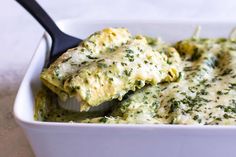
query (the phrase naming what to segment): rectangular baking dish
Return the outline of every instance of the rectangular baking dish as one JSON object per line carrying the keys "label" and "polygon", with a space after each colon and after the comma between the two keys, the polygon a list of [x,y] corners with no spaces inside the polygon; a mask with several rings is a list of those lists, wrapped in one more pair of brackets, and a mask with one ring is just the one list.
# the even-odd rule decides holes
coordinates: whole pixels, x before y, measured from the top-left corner
{"label": "rectangular baking dish", "polygon": [[[23,129],[31,145],[34,152],[37,157],[76,157],[74,156],[89,157],[144,157],[157,156],[164,157],[192,157],[209,156],[220,157],[224,156],[231,157],[235,157],[236,153],[235,149],[236,143],[236,126],[219,126],[181,125],[129,125],[121,124],[117,125],[107,124],[54,123],[52,122],[42,122],[34,121],[33,117],[34,111],[34,96],[39,89],[41,84],[39,79],[39,75],[43,67],[47,53],[50,49],[51,40],[48,36],[44,35],[41,40],[22,82],[15,100],[14,111],[15,118],[18,123]],[[92,33],[106,27],[126,27],[130,30],[132,34],[141,34],[156,37],[162,37],[163,41],[173,42],[190,37],[197,26],[200,25],[202,28],[201,37],[227,37],[236,24],[235,22],[193,21],[100,21],[81,21],[77,19],[71,19],[57,22],[61,29],[69,34],[79,37],[83,39]]]}

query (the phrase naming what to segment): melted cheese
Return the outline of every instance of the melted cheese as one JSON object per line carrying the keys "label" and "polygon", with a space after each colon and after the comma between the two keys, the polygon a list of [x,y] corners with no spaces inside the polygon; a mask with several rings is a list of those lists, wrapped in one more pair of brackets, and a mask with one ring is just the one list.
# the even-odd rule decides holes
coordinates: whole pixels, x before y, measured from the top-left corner
{"label": "melted cheese", "polygon": [[108,53],[113,51],[123,44],[130,40],[131,36],[127,29],[121,28],[108,28],[101,31],[95,33],[90,36],[86,39],[77,47],[70,49],[59,57],[48,69],[44,69],[40,77],[43,83],[50,89],[55,93],[59,95],[62,100],[67,100],[70,95],[64,89],[64,81],[68,78],[73,74],[79,70],[79,69],[95,59],[99,58],[101,54]]}
{"label": "melted cheese", "polygon": [[118,108],[116,108],[110,116],[85,120],[84,122],[121,123],[159,123],[163,124],[167,123],[172,124],[189,124],[214,125],[218,124],[225,125],[236,125],[236,58],[236,42],[232,40],[220,39],[197,39],[191,39],[189,40],[182,41],[176,44],[177,49],[182,55],[182,65],[183,69],[182,74],[182,78],[177,82],[161,84],[147,87],[129,96],[129,98],[123,101]]}
{"label": "melted cheese", "polygon": [[148,45],[146,40],[143,36],[139,36],[125,44],[112,53],[108,54],[104,54],[101,58],[90,63],[89,65],[82,68],[76,73],[72,77],[65,81],[64,87],[67,91],[67,92],[75,95],[81,103],[81,110],[88,110],[92,106],[96,106],[106,101],[118,98],[118,99],[122,100],[123,95],[124,95],[130,90],[135,91],[136,87],[141,88],[147,83],[154,85],[164,80],[169,82],[178,78],[178,74],[177,69],[168,65],[167,60],[167,56],[158,52]]}
{"label": "melted cheese", "polygon": [[[142,124],[146,123],[163,124],[174,124],[223,125],[236,125],[236,41],[232,39],[201,39],[193,38],[181,41],[177,43],[172,47],[158,40],[156,41],[151,38],[146,38],[146,40],[141,36],[132,38],[128,34],[125,39],[112,51],[103,51],[106,53],[100,53],[94,49],[93,50],[99,56],[91,59],[84,57],[79,62],[86,59],[86,64],[74,70],[69,66],[63,65],[58,60],[58,65],[61,69],[59,74],[63,79],[59,87],[53,84],[47,85],[53,87],[59,88],[65,93],[70,96],[77,96],[80,101],[84,101],[84,111],[92,106],[96,106],[102,102],[117,98],[123,101],[117,102],[110,113],[103,113],[99,115],[82,112],[78,113],[67,111],[60,108],[51,101],[50,94],[39,95],[36,100],[36,112],[38,119],[45,121],[70,121],[88,123],[135,123]],[[134,90],[137,88],[143,88],[134,92],[123,97],[130,90]],[[87,115],[81,118],[80,113]],[[145,83],[150,85],[144,87]],[[98,37],[94,36],[94,41]],[[117,41],[123,37],[120,37]],[[68,73],[70,77],[67,77]]]}
{"label": "melted cheese", "polygon": [[[170,118],[168,118],[168,114],[166,110],[160,108],[161,101],[160,96],[162,92],[160,84],[156,85],[150,85],[128,96],[128,98],[124,100],[119,104],[115,108],[112,112],[110,116],[96,118],[83,120],[82,122],[87,123],[87,122],[92,123],[134,123],[141,124],[146,123],[144,124],[158,123],[167,124],[171,122]],[[169,73],[166,77],[167,80],[174,80],[172,76],[173,69],[180,71],[182,70],[180,57],[177,51],[173,47],[169,47],[168,45],[162,43],[152,49],[156,50],[156,49],[166,55],[168,58]],[[169,85],[169,82],[164,83]],[[174,76],[179,76],[178,74]]]}

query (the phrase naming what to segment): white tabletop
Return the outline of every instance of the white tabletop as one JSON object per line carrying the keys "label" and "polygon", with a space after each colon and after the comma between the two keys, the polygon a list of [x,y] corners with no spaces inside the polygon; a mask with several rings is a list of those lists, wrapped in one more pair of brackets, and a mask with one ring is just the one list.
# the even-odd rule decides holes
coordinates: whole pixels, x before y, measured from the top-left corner
{"label": "white tabletop", "polygon": [[[6,0],[0,0],[0,40],[1,44],[0,61],[0,157],[30,157],[34,156],[28,143],[20,128],[18,126],[14,121],[12,113],[12,106],[18,87],[36,47],[44,31],[40,25],[24,10],[14,1]],[[210,19],[219,20],[236,20],[236,1],[232,0],[171,0],[89,0],[38,0],[39,3],[46,9],[53,19],[57,20],[74,17],[84,19],[107,19],[162,19],[202,19],[206,20]]]}

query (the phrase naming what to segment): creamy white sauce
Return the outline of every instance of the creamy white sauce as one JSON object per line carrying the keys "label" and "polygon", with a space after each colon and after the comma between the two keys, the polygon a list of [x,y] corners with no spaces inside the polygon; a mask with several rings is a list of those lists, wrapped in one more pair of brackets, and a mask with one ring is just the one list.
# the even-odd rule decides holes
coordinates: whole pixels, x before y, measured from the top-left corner
{"label": "creamy white sauce", "polygon": [[[77,118],[77,113],[65,111],[56,106],[49,112],[45,114],[46,116],[42,119],[46,121],[79,121],[85,123],[134,123],[141,124],[145,123],[164,124],[188,124],[211,125],[236,125],[236,41],[232,39],[199,39],[196,37],[191,39],[181,41],[175,44],[175,47],[181,55],[181,60],[175,48],[158,41],[156,46],[151,38],[147,38],[148,43],[153,44],[152,49],[159,53],[164,61],[166,61],[165,70],[169,74],[161,73],[153,73],[163,70],[164,66],[156,67],[143,63],[143,59],[149,59],[153,61],[153,55],[138,58],[135,58],[135,63],[123,61],[128,65],[126,69],[121,65],[122,57],[122,52],[111,58],[105,58],[110,55],[99,55],[105,59],[104,64],[110,65],[118,58],[117,66],[111,70],[125,73],[124,70],[130,70],[132,67],[132,73],[126,73],[132,76],[127,77],[123,80],[113,75],[99,73],[98,77],[103,79],[103,82],[97,80],[88,76],[88,85],[94,88],[96,94],[91,96],[104,98],[104,91],[112,93],[119,91],[120,93],[114,97],[111,96],[106,99],[101,99],[101,101],[117,98],[121,100],[111,112],[99,117],[95,115],[82,121]],[[76,52],[68,63],[60,65],[58,78],[63,77],[65,81],[67,73],[73,73],[77,70],[71,67],[71,62],[76,62],[78,58],[86,61],[91,59],[79,55]],[[136,80],[140,79],[140,88],[148,82],[149,85],[129,95],[125,98],[122,97],[129,90],[120,90],[125,86],[124,81]],[[117,39],[115,44],[120,44],[124,41],[130,40],[130,36],[126,32]],[[85,100],[88,86],[80,87],[81,93],[77,96]],[[107,78],[112,79],[112,85],[105,88],[101,88],[101,83],[107,84]],[[38,99],[37,104],[41,104],[41,106],[50,105],[46,103],[46,99]],[[136,46],[131,44],[131,49],[136,52]],[[136,64],[140,63],[142,68],[138,69]],[[175,80],[178,75],[178,82],[170,82]],[[87,43],[89,47],[93,47],[91,43]],[[104,46],[101,42],[95,44]],[[157,84],[160,80],[165,82]],[[131,90],[136,90],[134,85]],[[99,53],[94,48],[94,52]],[[59,82],[59,87],[62,88],[61,85]],[[119,50],[124,52],[124,49]],[[60,117],[57,116],[60,112]],[[57,81],[61,81],[59,78]],[[39,116],[43,117],[43,114]]]}
{"label": "creamy white sauce", "polygon": [[[155,123],[186,124],[219,124],[223,125],[236,124],[236,50],[236,43],[233,41],[221,41],[221,39],[207,40],[200,39],[196,40],[187,40],[177,44],[177,48],[182,55],[182,60],[181,64],[183,69],[181,73],[182,77],[178,82],[167,83],[154,86],[149,86],[129,96],[129,98],[120,103],[120,107],[116,108],[110,116],[111,118],[107,117],[100,119],[99,118],[87,120],[92,122],[115,123]],[[157,104],[156,108],[151,107],[153,102]]]}

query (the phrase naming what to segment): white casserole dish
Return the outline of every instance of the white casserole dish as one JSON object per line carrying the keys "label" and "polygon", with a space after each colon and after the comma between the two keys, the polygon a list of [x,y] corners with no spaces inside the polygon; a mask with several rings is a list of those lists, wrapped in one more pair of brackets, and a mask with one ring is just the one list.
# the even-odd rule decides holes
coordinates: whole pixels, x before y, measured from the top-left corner
{"label": "white casserole dish", "polygon": [[[77,156],[88,157],[142,157],[146,156],[175,157],[193,157],[208,156],[220,157],[224,156],[231,157],[236,157],[235,145],[236,147],[236,126],[203,126],[197,125],[193,126],[175,125],[127,125],[121,124],[117,125],[107,124],[93,124],[38,122],[33,120],[34,108],[34,96],[40,87],[39,75],[43,67],[46,55],[50,48],[50,39],[46,35],[42,38],[19,89],[14,106],[14,113],[16,120],[23,129],[31,145],[34,152],[37,157],[73,157]],[[96,31],[106,27],[126,27],[134,34],[142,34],[157,37],[161,37],[165,41],[172,42],[190,37],[197,25],[201,25],[202,29],[201,36],[206,37],[227,37],[232,29],[236,26],[235,22],[215,22],[193,21],[170,21],[99,21],[82,21],[74,19],[62,21],[58,23],[62,30],[72,35],[83,38]]]}

